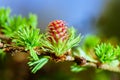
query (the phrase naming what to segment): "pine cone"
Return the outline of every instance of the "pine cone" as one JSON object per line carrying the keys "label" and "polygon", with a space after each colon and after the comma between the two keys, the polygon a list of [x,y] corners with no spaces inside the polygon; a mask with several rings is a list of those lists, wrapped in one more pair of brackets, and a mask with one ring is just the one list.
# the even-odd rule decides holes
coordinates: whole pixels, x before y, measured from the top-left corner
{"label": "pine cone", "polygon": [[[68,38],[67,27],[64,21],[61,20],[56,20],[49,23],[49,25],[48,25],[48,33],[50,37],[49,37],[49,40],[51,40],[52,41],[54,39],[57,43],[59,40],[62,40],[62,41],[66,40]],[[54,38],[52,39],[52,38]]]}

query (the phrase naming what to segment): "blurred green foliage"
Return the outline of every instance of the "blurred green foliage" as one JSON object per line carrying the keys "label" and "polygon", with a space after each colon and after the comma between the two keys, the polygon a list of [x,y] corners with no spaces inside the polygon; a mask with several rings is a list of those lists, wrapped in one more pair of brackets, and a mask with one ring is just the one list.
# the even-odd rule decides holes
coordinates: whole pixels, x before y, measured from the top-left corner
{"label": "blurred green foliage", "polygon": [[100,38],[94,35],[87,35],[84,39],[84,40],[82,44],[82,48],[86,51],[92,49],[98,44],[100,43]]}
{"label": "blurred green foliage", "polygon": [[10,10],[9,8],[3,9],[5,8],[1,8],[0,11],[0,27],[4,26],[5,24],[6,26],[6,22],[9,20]]}

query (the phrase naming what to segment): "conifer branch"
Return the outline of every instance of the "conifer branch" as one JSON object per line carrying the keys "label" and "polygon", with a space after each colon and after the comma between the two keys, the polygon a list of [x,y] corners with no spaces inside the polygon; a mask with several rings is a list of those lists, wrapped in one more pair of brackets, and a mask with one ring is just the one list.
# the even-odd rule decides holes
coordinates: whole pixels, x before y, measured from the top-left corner
{"label": "conifer branch", "polygon": [[71,66],[71,71],[77,72],[88,69],[86,68],[89,67],[93,67],[97,69],[107,70],[116,72],[120,72],[120,46],[118,45],[112,45],[111,43],[103,42],[102,43],[101,39],[96,36],[91,35],[87,36],[83,39],[83,42],[80,46],[79,44],[82,38],[81,34],[77,36],[76,34],[76,30],[72,27],[73,28],[68,28],[68,27],[64,21],[60,20],[55,20],[49,23],[48,28],[47,26],[47,31],[45,34],[40,33],[40,29],[39,29],[36,27],[37,23],[37,16],[33,14],[30,14],[28,19],[24,17],[19,16],[15,16],[9,17],[10,11],[11,10],[2,8],[1,10],[0,8],[0,15],[3,17],[0,17],[0,57],[2,57],[6,54],[4,53],[13,53],[11,54],[20,53],[25,53],[30,54],[29,56],[29,60],[28,64],[31,68],[32,69],[31,72],[35,73],[40,69],[50,60],[52,60],[56,62],[62,62],[66,61],[73,62],[75,63]]}

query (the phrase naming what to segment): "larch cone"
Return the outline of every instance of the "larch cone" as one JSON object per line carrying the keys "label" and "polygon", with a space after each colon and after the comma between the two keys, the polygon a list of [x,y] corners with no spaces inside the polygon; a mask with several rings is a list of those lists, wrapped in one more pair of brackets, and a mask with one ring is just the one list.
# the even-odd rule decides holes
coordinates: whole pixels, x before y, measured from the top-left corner
{"label": "larch cone", "polygon": [[[67,28],[66,23],[63,21],[62,20],[55,20],[49,23],[49,25],[48,25],[48,33],[50,37],[49,38],[52,41],[52,38],[57,42],[60,40],[63,41],[67,39],[68,39],[68,32],[67,31],[68,28]],[[53,37],[51,38],[51,37]]]}
{"label": "larch cone", "polygon": [[[54,42],[55,40],[58,45],[60,43],[58,43],[61,39],[62,42],[68,39],[69,38],[68,29],[66,24],[65,21],[61,20],[55,20],[51,22],[50,22],[48,26],[48,36],[49,34],[48,38],[51,42],[52,44],[54,38]],[[56,56],[54,55],[53,54],[54,58],[53,59],[57,61],[57,62],[66,60],[68,55],[70,55],[71,51],[71,49],[70,49],[67,51],[62,55],[58,57],[54,57]]]}

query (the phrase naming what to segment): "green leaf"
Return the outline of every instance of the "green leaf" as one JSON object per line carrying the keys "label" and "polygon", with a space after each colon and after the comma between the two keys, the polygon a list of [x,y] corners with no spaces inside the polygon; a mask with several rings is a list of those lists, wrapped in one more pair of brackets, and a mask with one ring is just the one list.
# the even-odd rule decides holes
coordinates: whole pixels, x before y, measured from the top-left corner
{"label": "green leaf", "polygon": [[29,25],[33,27],[36,27],[37,25],[37,16],[34,14],[29,14],[28,22],[28,26]]}
{"label": "green leaf", "polygon": [[40,59],[33,62],[30,62],[28,63],[30,67],[34,67],[32,69],[32,73],[35,73],[40,69],[48,62],[49,58],[47,57],[44,57],[40,58]]}
{"label": "green leaf", "polygon": [[71,66],[71,70],[72,72],[76,72],[76,73],[81,71],[86,70],[86,68],[76,64],[75,62],[75,64]]}
{"label": "green leaf", "polygon": [[28,50],[30,46],[31,47],[33,48],[37,46],[40,46],[41,44],[40,40],[43,35],[38,33],[40,32],[40,30],[36,28],[31,28],[28,26],[26,26],[18,30],[15,34],[13,38],[15,39],[13,41],[17,43],[17,45],[25,46]]}
{"label": "green leaf", "polygon": [[84,51],[80,48],[82,47],[74,47],[76,48],[72,48],[72,52],[73,56],[82,57],[84,57],[87,61],[96,62],[96,60],[89,55]]}
{"label": "green leaf", "polygon": [[109,63],[114,60],[116,59],[116,55],[117,55],[114,50],[114,47],[109,43],[110,44],[103,43],[99,45],[96,46],[98,47],[95,47],[95,53],[99,60],[103,63]]}
{"label": "green leaf", "polygon": [[114,50],[117,58],[120,62],[120,47],[118,45]]}
{"label": "green leaf", "polygon": [[3,60],[6,54],[5,53],[1,48],[0,50],[0,58]]}
{"label": "green leaf", "polygon": [[39,60],[37,53],[36,54],[35,50],[32,49],[34,48],[29,48],[31,57],[35,60]]}

